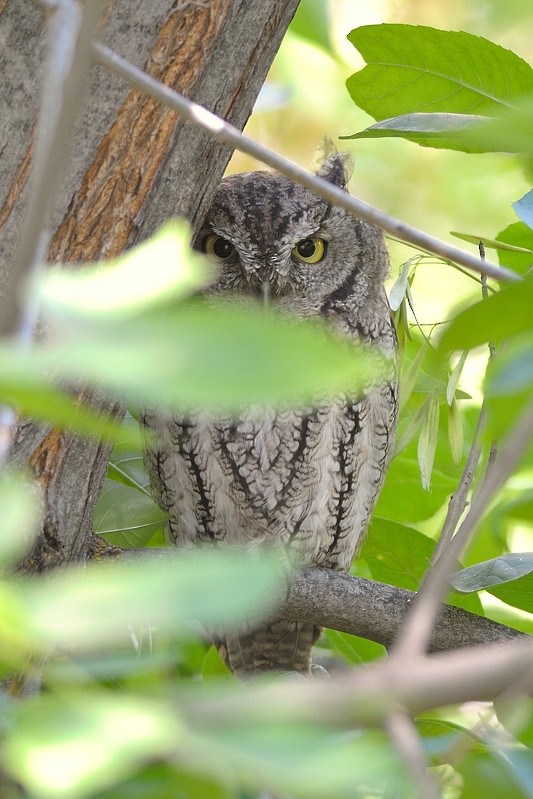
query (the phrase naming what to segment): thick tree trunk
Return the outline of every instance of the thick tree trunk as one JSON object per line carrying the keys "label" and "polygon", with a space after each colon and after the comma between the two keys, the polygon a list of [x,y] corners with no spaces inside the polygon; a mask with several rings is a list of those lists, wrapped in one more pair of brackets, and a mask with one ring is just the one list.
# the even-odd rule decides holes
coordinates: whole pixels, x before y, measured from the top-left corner
{"label": "thick tree trunk", "polygon": [[[114,256],[135,242],[147,237],[164,219],[176,214],[187,218],[197,227],[230,158],[230,150],[142,93],[129,87],[98,65],[91,66],[87,99],[76,129],[61,192],[54,207],[50,261],[77,262]],[[297,6],[299,0],[218,0],[177,2],[173,0],[118,0],[108,3],[99,39],[153,76],[242,128],[248,117],[267,72]],[[41,12],[28,0],[0,0],[0,69],[6,88],[0,115],[0,290],[6,286],[27,199],[35,123],[38,111],[43,53]],[[34,422],[24,422],[18,429],[12,453],[13,463],[31,465],[45,498],[45,520],[39,543],[25,565],[32,572],[87,556],[93,511],[109,457],[109,446]],[[81,390],[78,397],[106,413],[120,414],[120,403],[93,391]]]}

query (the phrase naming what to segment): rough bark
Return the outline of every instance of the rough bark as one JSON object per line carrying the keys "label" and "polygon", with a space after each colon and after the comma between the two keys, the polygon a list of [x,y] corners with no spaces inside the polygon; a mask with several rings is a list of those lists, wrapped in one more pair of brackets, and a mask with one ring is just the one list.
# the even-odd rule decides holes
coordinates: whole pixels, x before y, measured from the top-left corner
{"label": "rough bark", "polygon": [[[389,647],[397,637],[417,596],[415,592],[318,567],[310,567],[292,574],[288,593],[283,589],[274,600],[278,605],[275,613],[286,619],[307,621],[317,625],[363,637]],[[527,637],[524,633],[481,616],[470,613],[460,608],[444,605],[441,609],[432,636],[429,649],[433,652],[445,651],[466,647],[506,642]],[[163,562],[173,555],[173,550],[154,548],[122,550],[119,557],[126,561],[146,560]]]}
{"label": "rough bark", "polygon": [[[180,214],[197,226],[224,171],[232,152],[138,91],[133,90],[95,64],[90,71],[88,97],[75,134],[61,193],[54,207],[50,261],[77,262],[113,256],[138,240],[146,238],[167,217]],[[110,0],[102,23],[101,40],[156,77],[242,129],[299,0],[211,0],[204,2],[161,0]],[[13,463],[32,466],[44,495],[45,521],[39,543],[25,565],[31,572],[85,557],[91,530],[92,514],[109,457],[109,446],[43,425],[25,421],[18,429],[13,451]],[[6,90],[0,114],[0,289],[4,289],[27,199],[33,136],[38,108],[43,55],[42,14],[29,0],[13,0],[0,4],[0,73],[6,77]],[[121,413],[121,402],[95,391],[80,390],[77,398],[109,414]]]}

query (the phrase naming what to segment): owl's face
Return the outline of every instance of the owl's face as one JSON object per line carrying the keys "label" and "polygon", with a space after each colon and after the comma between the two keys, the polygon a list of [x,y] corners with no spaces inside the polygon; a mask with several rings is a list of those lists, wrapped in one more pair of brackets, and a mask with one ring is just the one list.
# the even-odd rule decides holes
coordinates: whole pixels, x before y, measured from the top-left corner
{"label": "owl's face", "polygon": [[[264,172],[252,172],[232,176],[223,180],[194,244],[195,248],[204,251],[215,265],[217,274],[208,294],[226,293],[253,298],[272,303],[290,313],[304,316],[320,314],[332,295],[362,302],[371,298],[375,289],[380,291],[387,269],[387,262],[383,263],[382,235],[375,229],[325,201],[281,175]],[[319,174],[337,185],[345,186],[345,171],[341,156],[335,155],[326,161]]]}

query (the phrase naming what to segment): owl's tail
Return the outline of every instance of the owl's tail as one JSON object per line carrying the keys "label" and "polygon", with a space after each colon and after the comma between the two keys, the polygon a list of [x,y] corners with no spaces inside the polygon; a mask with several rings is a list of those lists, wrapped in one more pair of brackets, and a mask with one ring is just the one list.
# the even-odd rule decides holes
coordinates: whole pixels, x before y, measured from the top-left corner
{"label": "owl's tail", "polygon": [[281,672],[294,671],[304,674],[309,674],[311,665],[311,651],[321,632],[320,628],[310,623],[292,622],[280,620],[256,629],[252,632],[227,637],[216,642],[219,653],[226,664],[237,677],[243,678],[262,672]]}

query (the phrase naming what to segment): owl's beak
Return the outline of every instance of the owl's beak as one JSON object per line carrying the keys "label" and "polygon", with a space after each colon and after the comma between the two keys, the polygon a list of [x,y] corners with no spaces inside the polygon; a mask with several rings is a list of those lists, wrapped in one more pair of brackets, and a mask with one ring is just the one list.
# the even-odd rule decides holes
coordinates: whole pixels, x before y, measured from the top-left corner
{"label": "owl's beak", "polygon": [[264,280],[261,285],[261,293],[262,301],[264,306],[268,306],[270,304],[271,294],[271,288],[269,280]]}

